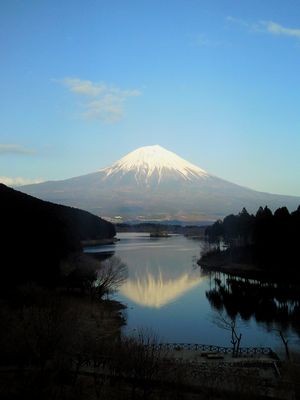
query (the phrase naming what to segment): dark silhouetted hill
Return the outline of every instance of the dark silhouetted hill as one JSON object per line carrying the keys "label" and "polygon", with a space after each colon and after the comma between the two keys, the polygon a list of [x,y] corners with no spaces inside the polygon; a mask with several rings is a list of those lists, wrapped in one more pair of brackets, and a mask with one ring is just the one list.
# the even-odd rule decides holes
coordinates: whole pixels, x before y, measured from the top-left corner
{"label": "dark silhouetted hill", "polygon": [[218,241],[223,240],[229,246],[226,250],[214,252],[210,252],[206,255],[202,256],[202,261],[211,259],[217,255],[223,260],[228,259],[236,263],[247,263],[254,264],[263,270],[270,272],[277,272],[283,277],[287,275],[300,278],[300,255],[299,251],[300,233],[300,206],[294,211],[291,214],[286,207],[279,207],[274,213],[267,207],[260,207],[255,215],[249,214],[245,208],[237,215],[232,214],[206,228],[206,234],[210,241]]}
{"label": "dark silhouetted hill", "polygon": [[81,250],[81,240],[112,238],[115,234],[115,229],[112,224],[100,218],[85,211],[40,200],[0,184],[0,219],[1,223],[0,246],[1,253],[0,266],[0,286],[4,287],[28,281],[34,281],[49,286],[55,285],[59,282],[60,272],[59,266],[61,261],[71,253]]}

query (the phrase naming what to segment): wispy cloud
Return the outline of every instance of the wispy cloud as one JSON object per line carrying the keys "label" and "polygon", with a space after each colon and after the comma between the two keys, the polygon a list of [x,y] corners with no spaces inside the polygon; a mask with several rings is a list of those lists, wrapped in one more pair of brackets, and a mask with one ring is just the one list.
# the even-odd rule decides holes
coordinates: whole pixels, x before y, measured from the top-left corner
{"label": "wispy cloud", "polygon": [[204,34],[195,34],[193,35],[188,35],[189,41],[191,46],[198,47],[217,47],[222,46],[226,44],[224,41],[218,40],[213,40],[209,38]]}
{"label": "wispy cloud", "polygon": [[69,88],[70,91],[74,93],[81,94],[94,97],[98,95],[106,90],[106,86],[102,83],[93,83],[92,81],[86,80],[81,80],[77,78],[66,78],[62,80],[62,82],[65,86]]}
{"label": "wispy cloud", "polygon": [[8,186],[15,187],[30,184],[34,184],[43,182],[43,179],[39,178],[35,179],[30,179],[19,177],[14,177],[0,176],[0,183],[2,183]]}
{"label": "wispy cloud", "polygon": [[250,28],[251,26],[251,24],[246,21],[239,18],[234,17],[230,16],[227,16],[226,19],[227,22],[239,25],[240,26],[246,28]]}
{"label": "wispy cloud", "polygon": [[102,82],[97,83],[87,80],[82,80],[78,78],[65,78],[60,81],[63,85],[67,87],[70,92],[86,97],[86,99],[83,105],[83,110],[81,114],[85,119],[97,119],[107,123],[113,123],[117,122],[123,118],[124,114],[125,103],[128,98],[140,96],[141,92],[138,90],[126,90],[113,86],[108,85]]}
{"label": "wispy cloud", "polygon": [[300,39],[300,28],[298,29],[292,28],[288,28],[281,25],[272,21],[260,21],[260,26],[267,32],[274,35],[280,35],[296,37],[296,38]]}
{"label": "wispy cloud", "polygon": [[35,154],[35,151],[31,149],[29,149],[20,145],[14,144],[0,144],[0,155],[8,154],[21,155],[30,155]]}
{"label": "wispy cloud", "polygon": [[285,27],[282,25],[272,21],[266,21],[262,20],[255,23],[251,23],[241,19],[230,16],[229,15],[226,19],[228,22],[236,24],[246,29],[251,32],[255,32],[266,33],[279,36],[279,35],[283,36],[287,36],[294,37],[300,40],[300,28],[293,28]]}

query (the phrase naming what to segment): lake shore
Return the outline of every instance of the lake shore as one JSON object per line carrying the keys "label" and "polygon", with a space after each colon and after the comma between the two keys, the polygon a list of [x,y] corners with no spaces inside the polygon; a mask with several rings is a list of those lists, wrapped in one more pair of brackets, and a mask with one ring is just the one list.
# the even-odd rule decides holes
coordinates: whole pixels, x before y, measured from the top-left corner
{"label": "lake shore", "polygon": [[84,247],[96,246],[101,245],[107,245],[114,244],[120,239],[118,239],[115,237],[111,238],[105,238],[99,239],[83,240],[81,241],[81,245]]}
{"label": "lake shore", "polygon": [[246,261],[242,261],[238,262],[233,260],[228,254],[227,252],[222,251],[214,253],[207,254],[198,259],[197,263],[201,269],[205,273],[209,273],[216,272],[247,279],[251,279],[265,281],[276,282],[295,283],[299,284],[299,280],[297,276],[292,277],[292,279],[290,275],[285,276],[279,271],[273,270],[269,268],[261,268],[257,265]]}
{"label": "lake shore", "polygon": [[253,264],[239,263],[231,262],[224,260],[224,263],[216,262],[212,259],[212,260],[201,261],[201,259],[196,262],[204,272],[219,272],[224,273],[228,275],[233,275],[241,277],[250,278],[262,278],[266,276],[266,272],[260,269]]}
{"label": "lake shore", "polygon": [[262,278],[266,276],[266,272],[253,263],[242,261],[244,256],[240,262],[235,261],[228,251],[214,251],[203,255],[196,263],[201,267],[203,271],[212,272],[219,272],[242,277],[251,278]]}

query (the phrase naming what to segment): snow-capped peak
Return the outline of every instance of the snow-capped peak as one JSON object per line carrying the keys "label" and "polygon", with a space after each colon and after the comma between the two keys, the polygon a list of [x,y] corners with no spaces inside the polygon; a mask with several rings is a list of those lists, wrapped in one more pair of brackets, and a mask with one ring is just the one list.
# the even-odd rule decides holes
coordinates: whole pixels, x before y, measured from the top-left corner
{"label": "snow-capped peak", "polygon": [[165,174],[174,174],[179,175],[186,180],[190,180],[200,178],[204,178],[208,176],[208,173],[202,169],[192,164],[170,151],[169,151],[158,145],[151,146],[145,146],[137,149],[129,153],[111,166],[105,169],[106,177],[121,173],[123,175],[130,172],[134,173],[136,181],[143,180],[141,179],[148,181],[152,176],[156,176],[159,182]]}

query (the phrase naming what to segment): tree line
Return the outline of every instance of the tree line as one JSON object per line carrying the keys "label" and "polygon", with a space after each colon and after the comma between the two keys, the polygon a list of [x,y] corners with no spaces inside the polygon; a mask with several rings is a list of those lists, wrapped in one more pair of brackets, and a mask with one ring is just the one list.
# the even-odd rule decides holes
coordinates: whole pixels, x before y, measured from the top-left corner
{"label": "tree line", "polygon": [[249,214],[245,208],[237,215],[232,214],[225,217],[224,220],[218,220],[211,226],[207,227],[205,232],[206,236],[210,242],[217,242],[224,241],[229,248],[224,251],[231,252],[232,256],[238,255],[242,261],[249,261],[254,263],[264,269],[269,269],[285,271],[286,270],[292,271],[300,275],[299,260],[300,220],[300,206],[294,211],[290,213],[286,207],[279,208],[273,213],[267,206],[259,208],[255,215]]}

